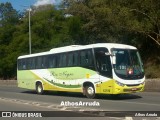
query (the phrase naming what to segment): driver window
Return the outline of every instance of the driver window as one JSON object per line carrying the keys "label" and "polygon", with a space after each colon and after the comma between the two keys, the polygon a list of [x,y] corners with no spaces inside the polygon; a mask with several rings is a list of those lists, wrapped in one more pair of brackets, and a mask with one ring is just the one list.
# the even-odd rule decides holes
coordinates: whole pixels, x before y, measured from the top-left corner
{"label": "driver window", "polygon": [[106,53],[108,52],[107,48],[98,48],[94,49],[95,51],[96,65],[97,69],[100,74],[105,76],[110,77],[112,76],[112,69],[110,60],[110,56],[105,54]]}

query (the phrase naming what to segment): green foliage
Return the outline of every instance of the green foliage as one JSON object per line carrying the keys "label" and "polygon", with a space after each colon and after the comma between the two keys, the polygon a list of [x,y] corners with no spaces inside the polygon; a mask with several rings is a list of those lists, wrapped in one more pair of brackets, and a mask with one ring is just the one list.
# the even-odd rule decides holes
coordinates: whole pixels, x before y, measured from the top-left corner
{"label": "green foliage", "polygon": [[160,69],[160,65],[156,66],[155,64],[154,66],[150,66],[146,67],[145,72],[147,78],[160,78],[160,74],[159,73]]}
{"label": "green foliage", "polygon": [[18,12],[14,9],[13,8],[11,4],[7,2],[8,3],[1,3],[0,6],[0,76],[4,77],[6,79],[12,77],[10,76],[15,76],[15,72],[13,72],[13,69],[15,69],[16,61],[14,59],[15,55],[14,51],[10,51],[10,47],[9,47],[11,42],[12,42],[14,38],[13,33],[15,32],[16,28],[15,26],[18,24]]}
{"label": "green foliage", "polygon": [[[80,2],[75,2],[68,0],[70,4],[70,5],[66,11],[67,13],[71,13],[72,15],[80,17],[83,21],[82,28],[86,36],[88,41],[95,43],[100,42],[115,42],[133,45],[137,47],[140,51],[144,62],[145,62],[145,64],[149,63],[156,64],[160,64],[160,62],[154,62],[160,60],[156,57],[160,55],[159,53],[160,47],[160,5],[158,1],[156,0],[136,0],[132,1],[126,0],[88,0],[86,4],[86,0],[78,1]],[[146,69],[146,73],[150,72],[150,69]],[[158,70],[157,66],[154,71]],[[153,74],[151,76],[147,75],[150,78]]]}
{"label": "green foliage", "polygon": [[8,24],[13,25],[18,21],[18,15],[16,10],[14,9],[13,8],[11,4],[12,3],[7,2],[5,3],[1,3],[0,6],[0,24],[1,26],[6,25],[10,25]]}
{"label": "green foliage", "polygon": [[[114,42],[128,44],[136,46],[140,50],[146,69],[146,73],[147,77],[157,77],[159,68],[160,61],[159,57],[160,41],[160,2],[157,0],[133,0],[135,1],[127,0],[81,0],[77,1],[73,0],[64,0],[63,5],[60,6],[61,9],[56,9],[54,5],[49,5],[36,7],[32,7],[31,16],[31,27],[32,49],[32,53],[47,51],[53,48],[58,47],[74,44],[88,44],[101,42]],[[16,67],[17,57],[29,53],[29,42],[28,11],[24,11],[24,14],[19,13],[12,7],[11,3],[0,3],[0,77],[7,79],[8,78],[16,76]],[[67,17],[68,14],[72,16]]]}

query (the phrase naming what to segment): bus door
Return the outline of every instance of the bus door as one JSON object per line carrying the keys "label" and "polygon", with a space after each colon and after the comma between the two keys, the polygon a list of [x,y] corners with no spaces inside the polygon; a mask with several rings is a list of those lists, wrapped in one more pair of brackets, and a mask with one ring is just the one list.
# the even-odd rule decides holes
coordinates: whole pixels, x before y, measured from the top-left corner
{"label": "bus door", "polygon": [[108,53],[108,49],[106,48],[96,48],[94,49],[95,55],[96,67],[99,74],[100,86],[99,84],[100,88],[100,93],[108,93],[108,94],[112,92],[112,90],[111,86],[112,82],[110,82],[112,78],[112,69],[111,65],[110,56]]}

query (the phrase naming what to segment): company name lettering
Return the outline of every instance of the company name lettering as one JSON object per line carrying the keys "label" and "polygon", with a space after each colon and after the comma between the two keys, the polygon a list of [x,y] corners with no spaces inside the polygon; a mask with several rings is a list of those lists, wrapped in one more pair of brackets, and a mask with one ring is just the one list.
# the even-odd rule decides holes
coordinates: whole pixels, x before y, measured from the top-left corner
{"label": "company name lettering", "polygon": [[100,106],[100,103],[95,101],[93,102],[83,102],[81,101],[77,102],[63,101],[62,101],[60,105],[63,106]]}

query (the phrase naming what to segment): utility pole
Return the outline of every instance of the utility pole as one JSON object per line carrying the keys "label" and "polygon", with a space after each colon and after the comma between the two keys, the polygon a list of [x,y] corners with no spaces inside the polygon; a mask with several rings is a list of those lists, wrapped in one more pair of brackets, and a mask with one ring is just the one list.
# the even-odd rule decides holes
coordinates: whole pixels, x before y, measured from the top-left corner
{"label": "utility pole", "polygon": [[31,8],[29,8],[29,54],[31,54],[31,13],[30,15],[31,11]]}
{"label": "utility pole", "polygon": [[29,32],[28,30],[29,34],[29,54],[33,53],[32,52],[31,45],[32,47],[31,42],[31,12],[32,10],[30,6],[21,6],[27,8],[29,7],[29,9],[27,9],[28,13],[28,22],[29,20],[28,24]]}

